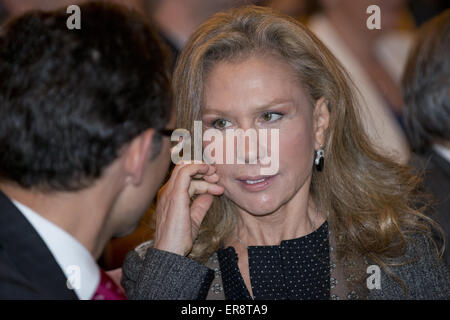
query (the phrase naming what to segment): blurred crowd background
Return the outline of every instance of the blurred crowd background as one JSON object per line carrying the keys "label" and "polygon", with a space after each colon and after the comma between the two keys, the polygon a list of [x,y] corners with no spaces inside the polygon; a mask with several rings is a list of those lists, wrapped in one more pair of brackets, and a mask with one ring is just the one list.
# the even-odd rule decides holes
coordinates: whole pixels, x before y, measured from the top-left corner
{"label": "blurred crowd background", "polygon": [[[172,50],[174,61],[193,31],[212,14],[238,6],[253,4],[272,7],[299,20],[308,26],[329,48],[341,62],[351,75],[365,101],[363,105],[370,106],[367,110],[367,120],[376,124],[370,127],[381,130],[380,144],[398,151],[399,161],[408,162],[410,149],[402,121],[402,109],[403,105],[400,81],[405,63],[417,28],[425,22],[448,8],[450,1],[442,0],[265,0],[258,1],[246,0],[107,0],[123,4],[139,12],[158,28],[161,36]],[[99,262],[104,269],[113,269],[121,266],[126,253],[140,243],[151,238],[148,226],[151,222],[153,208],[150,208],[136,231],[125,238],[113,239],[108,245]],[[0,0],[0,23],[9,18],[34,9],[50,10],[79,3],[85,0]],[[367,7],[374,4],[381,8],[381,30],[369,30],[366,26],[366,21],[369,16],[366,12]]]}

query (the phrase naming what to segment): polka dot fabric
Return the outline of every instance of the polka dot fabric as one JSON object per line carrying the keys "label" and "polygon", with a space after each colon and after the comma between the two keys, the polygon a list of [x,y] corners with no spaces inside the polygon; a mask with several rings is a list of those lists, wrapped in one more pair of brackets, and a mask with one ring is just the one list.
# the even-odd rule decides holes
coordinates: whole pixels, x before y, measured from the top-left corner
{"label": "polka dot fabric", "polygon": [[238,265],[238,257],[233,247],[227,247],[229,248],[222,249],[217,252],[218,257],[219,261],[225,297],[228,300],[250,300],[252,299],[247,289],[243,279],[240,273]]}
{"label": "polka dot fabric", "polygon": [[[326,222],[311,234],[295,239],[282,241],[279,246],[252,246],[248,247],[250,279],[255,300],[318,300],[330,298],[330,262],[328,234],[328,226]],[[219,250],[218,255],[226,299],[236,300],[251,299],[238,267],[238,257],[233,247]]]}

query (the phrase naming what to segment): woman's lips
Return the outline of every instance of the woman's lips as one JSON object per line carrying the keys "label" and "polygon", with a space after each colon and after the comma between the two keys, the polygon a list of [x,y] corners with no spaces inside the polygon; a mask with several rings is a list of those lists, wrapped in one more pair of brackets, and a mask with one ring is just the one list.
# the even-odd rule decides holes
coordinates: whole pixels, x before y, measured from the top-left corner
{"label": "woman's lips", "polygon": [[271,176],[259,176],[249,177],[251,176],[239,177],[237,180],[240,186],[244,189],[248,191],[253,192],[261,191],[266,189],[273,183],[274,179],[277,175],[273,175]]}

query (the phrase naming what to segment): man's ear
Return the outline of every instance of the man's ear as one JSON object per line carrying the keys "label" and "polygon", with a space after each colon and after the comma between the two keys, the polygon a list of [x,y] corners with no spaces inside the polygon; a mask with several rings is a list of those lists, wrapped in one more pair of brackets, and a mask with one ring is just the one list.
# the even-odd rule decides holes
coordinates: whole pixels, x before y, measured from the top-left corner
{"label": "man's ear", "polygon": [[145,167],[149,162],[151,154],[153,139],[155,133],[155,129],[148,129],[137,136],[130,142],[128,147],[125,152],[124,157],[124,165],[126,172],[127,176],[126,181],[134,185],[138,185],[141,183],[144,172]]}
{"label": "man's ear", "polygon": [[329,125],[329,120],[330,116],[328,108],[328,102],[325,97],[321,97],[315,103],[313,119],[314,123],[315,150],[319,149],[323,146],[325,142],[326,132]]}

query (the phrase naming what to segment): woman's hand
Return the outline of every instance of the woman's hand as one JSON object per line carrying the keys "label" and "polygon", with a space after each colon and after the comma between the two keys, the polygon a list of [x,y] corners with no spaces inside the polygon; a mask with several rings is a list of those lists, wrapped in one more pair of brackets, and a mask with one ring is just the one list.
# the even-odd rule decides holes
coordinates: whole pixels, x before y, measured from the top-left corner
{"label": "woman's hand", "polygon": [[[156,212],[156,219],[155,248],[185,256],[192,250],[193,244],[198,235],[199,230],[201,223],[212,203],[215,195],[220,195],[224,192],[224,188],[216,184],[219,179],[216,173],[216,168],[207,164],[190,164],[182,163],[175,167],[169,180],[159,191]],[[191,199],[194,195],[198,195],[195,199],[191,205]]]}

